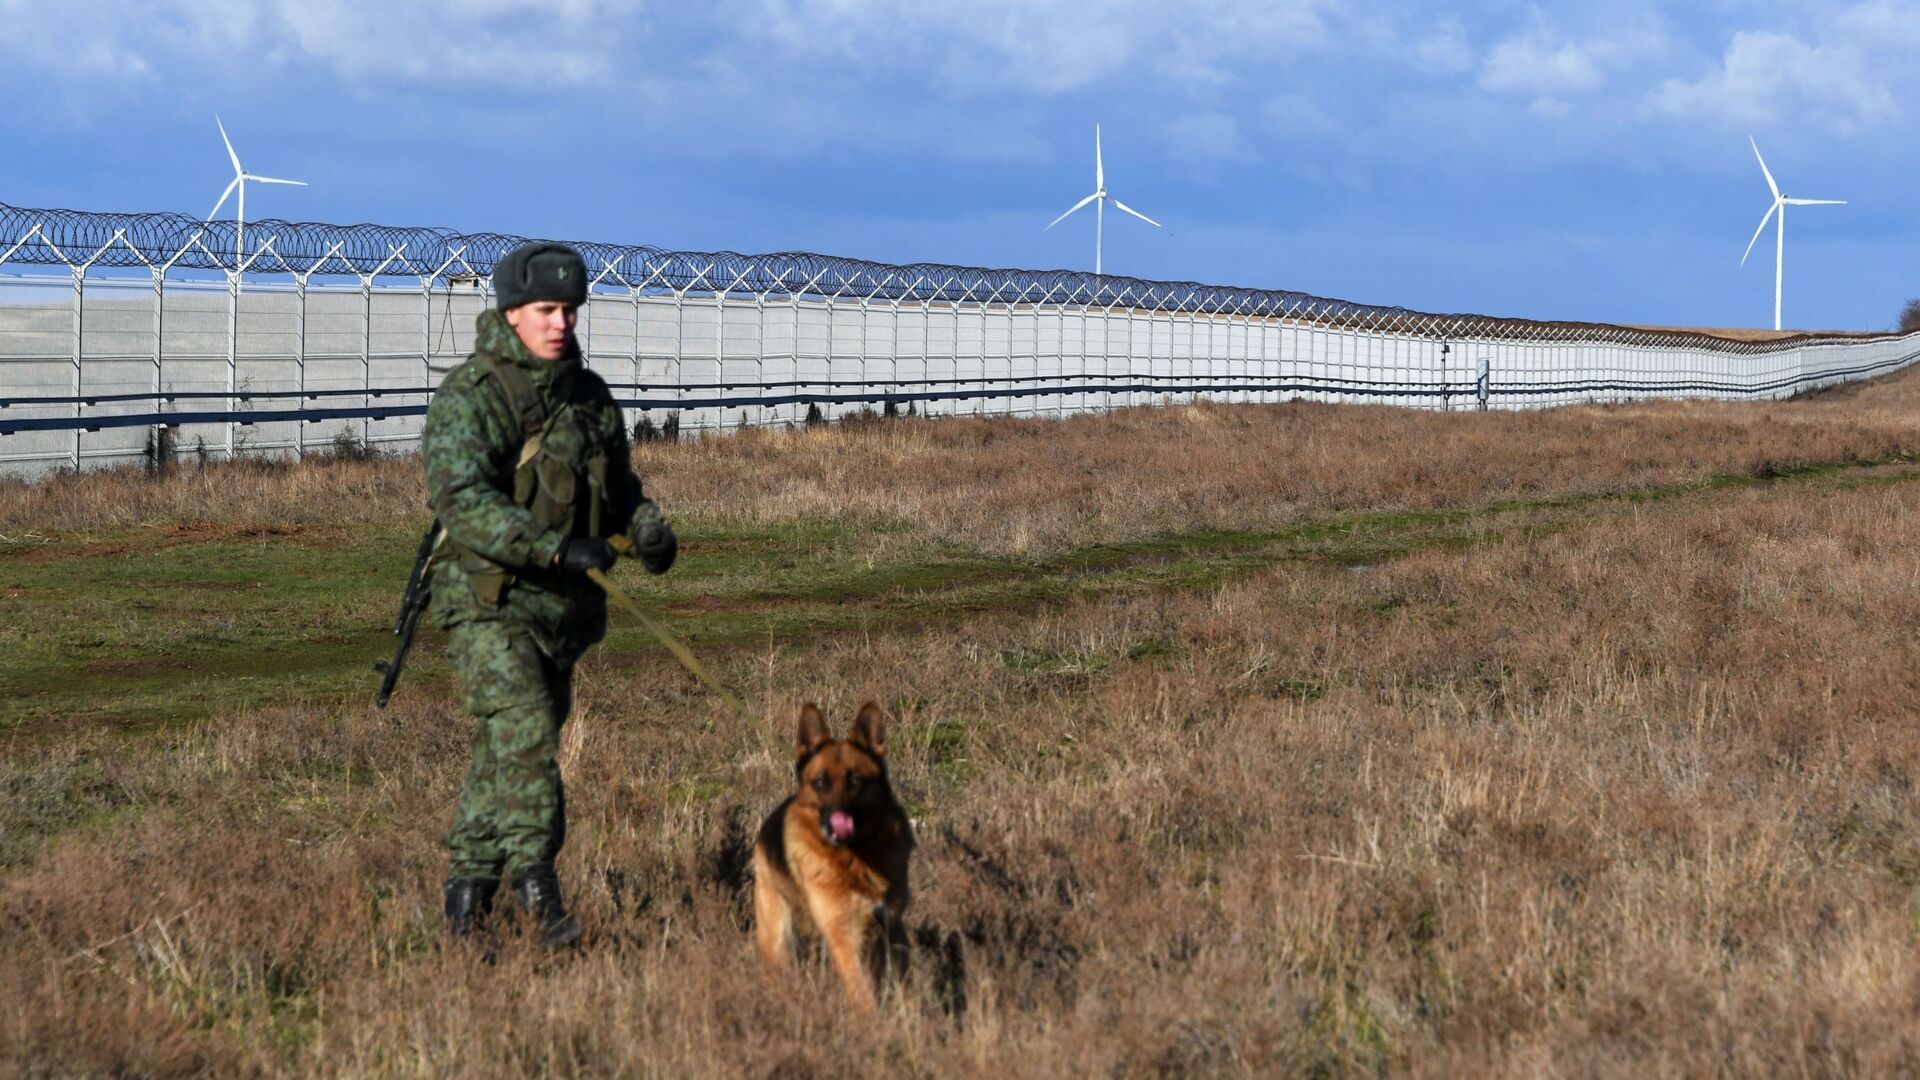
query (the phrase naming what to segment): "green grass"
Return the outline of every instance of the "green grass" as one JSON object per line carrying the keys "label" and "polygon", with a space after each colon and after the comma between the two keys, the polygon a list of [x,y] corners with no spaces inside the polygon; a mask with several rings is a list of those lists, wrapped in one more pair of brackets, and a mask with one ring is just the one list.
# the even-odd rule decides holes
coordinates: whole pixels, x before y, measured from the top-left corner
{"label": "green grass", "polygon": [[[378,682],[369,665],[391,652],[390,622],[415,544],[413,526],[313,536],[216,537],[158,544],[136,532],[66,549],[55,543],[0,549],[0,732],[18,738],[79,725],[137,731],[290,700],[369,697]],[[863,533],[828,522],[690,529],[680,566],[660,579],[623,566],[616,579],[698,650],[783,643],[831,632],[940,624],[980,611],[1030,611],[1084,597],[1139,591],[1205,588],[1288,561],[1365,568],[1427,548],[1457,548],[1490,542],[1520,529],[1537,534],[1652,501],[1701,497],[1773,482],[1819,491],[1920,479],[1920,465],[1904,461],[1772,466],[1753,475],[1719,475],[1665,487],[1432,511],[1347,512],[1272,531],[1197,531],[1124,544],[1094,545],[1042,559],[1014,559],[916,541],[905,528]],[[450,678],[433,630],[425,627],[401,686],[440,689]],[[1085,674],[1106,661],[1093,657],[1031,655],[1005,658],[1009,667],[1037,677]],[[624,625],[616,608],[606,652],[665,661],[644,631]],[[1286,691],[1310,698],[1317,690],[1304,682]]]}

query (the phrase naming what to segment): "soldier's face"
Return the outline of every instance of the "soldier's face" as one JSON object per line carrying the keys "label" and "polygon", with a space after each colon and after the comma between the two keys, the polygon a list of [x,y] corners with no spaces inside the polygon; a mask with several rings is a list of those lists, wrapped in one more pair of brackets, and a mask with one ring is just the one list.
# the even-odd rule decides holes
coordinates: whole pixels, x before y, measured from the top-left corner
{"label": "soldier's face", "polygon": [[503,315],[532,356],[545,361],[558,360],[564,353],[577,321],[577,305],[561,301],[536,301],[507,309]]}

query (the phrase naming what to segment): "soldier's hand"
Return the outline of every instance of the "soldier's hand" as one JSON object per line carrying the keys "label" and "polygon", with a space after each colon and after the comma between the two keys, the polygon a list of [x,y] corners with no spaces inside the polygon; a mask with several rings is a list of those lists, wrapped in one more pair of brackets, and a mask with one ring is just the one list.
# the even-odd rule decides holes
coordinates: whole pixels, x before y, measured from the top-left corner
{"label": "soldier's hand", "polygon": [[617,556],[610,544],[602,537],[576,537],[565,540],[555,558],[555,564],[558,568],[579,572],[595,569],[604,571],[615,563]]}
{"label": "soldier's hand", "polygon": [[663,574],[672,566],[677,556],[677,538],[670,526],[655,510],[652,515],[637,519],[633,529],[633,552],[641,561],[646,570],[653,574]]}

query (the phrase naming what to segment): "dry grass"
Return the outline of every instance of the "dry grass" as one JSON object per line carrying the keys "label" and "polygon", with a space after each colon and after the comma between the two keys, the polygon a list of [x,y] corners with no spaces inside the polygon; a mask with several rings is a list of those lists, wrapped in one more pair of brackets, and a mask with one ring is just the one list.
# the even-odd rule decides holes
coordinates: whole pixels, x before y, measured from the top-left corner
{"label": "dry grass", "polygon": [[[638,447],[636,461],[652,493],[684,523],[828,520],[1004,554],[1036,553],[1208,529],[1263,529],[1340,509],[1431,509],[1668,484],[1718,473],[1767,473],[1807,463],[1881,459],[1920,451],[1920,385],[1908,379],[1769,406],[1681,402],[1520,412],[1441,414],[1376,407],[1297,404],[1259,408],[1202,404],[1022,423],[972,418],[886,424],[855,432],[821,429],[743,431],[740,435]],[[75,538],[145,526],[209,526],[227,530],[423,520],[426,497],[414,458],[380,458],[306,468],[257,462],[184,469],[155,482],[135,472],[92,472],[38,483],[0,482],[0,534]]]}
{"label": "dry grass", "polygon": [[1734,341],[1754,343],[1778,341],[1801,337],[1834,338],[1866,338],[1884,336],[1884,332],[1846,330],[1775,330],[1753,327],[1723,328],[1703,327],[1682,327],[1639,325],[1636,329],[1660,332],[1670,332],[1705,335]]}
{"label": "dry grass", "polygon": [[[378,716],[358,701],[295,701],[132,740],[86,731],[8,756],[0,781],[0,827],[49,833],[0,885],[0,1056],[30,1073],[816,1075],[1891,1075],[1920,1073],[1920,737],[1912,704],[1920,690],[1920,471],[1896,466],[1583,507],[1584,520],[1372,565],[1282,564],[1200,591],[1150,591],[967,617],[913,631],[780,639],[711,658],[766,714],[747,730],[657,661],[588,664],[565,750],[573,830],[561,872],[591,930],[580,954],[548,960],[511,938],[494,964],[437,945],[438,844],[464,764],[465,723],[450,703],[414,692]],[[1919,379],[1767,407],[1672,406],[1449,417],[1327,408],[1189,408],[1056,423],[954,422],[645,448],[641,468],[688,525],[833,517],[927,541],[1016,554],[1203,529],[1262,528],[1342,510],[1467,506],[1912,453]],[[824,966],[799,985],[767,985],[751,965],[743,888],[745,830],[783,794],[788,726],[798,699],[820,698],[839,723],[867,694],[896,706],[895,779],[918,822],[915,977],[873,1027],[853,1021]],[[150,483],[109,476],[0,492],[0,531],[101,538],[147,523],[219,527],[336,517],[373,492],[407,504],[373,513],[417,518],[418,488],[402,464],[376,463],[315,477],[300,470],[235,470]]]}

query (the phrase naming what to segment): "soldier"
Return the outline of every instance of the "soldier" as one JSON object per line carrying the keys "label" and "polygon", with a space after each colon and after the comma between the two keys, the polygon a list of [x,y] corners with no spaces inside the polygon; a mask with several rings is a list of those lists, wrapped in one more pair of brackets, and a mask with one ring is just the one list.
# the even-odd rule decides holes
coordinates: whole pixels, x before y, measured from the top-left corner
{"label": "soldier", "polygon": [[677,555],[677,539],[633,471],[622,416],[604,381],[585,367],[574,335],[577,311],[587,296],[586,268],[580,254],[560,244],[529,243],[506,255],[493,272],[498,307],[480,314],[475,352],[441,382],[427,413],[422,443],[429,498],[445,533],[432,582],[433,616],[449,635],[449,654],[475,725],[470,766],[449,839],[450,871],[443,895],[447,932],[467,937],[489,913],[503,878],[536,922],[541,943],[558,949],[577,941],[581,928],[564,908],[553,865],[564,840],[564,796],[556,758],[560,729],[570,710],[573,665],[606,631],[606,597],[584,571],[611,567],[617,556],[607,538],[625,534],[648,572],[665,573]]}

